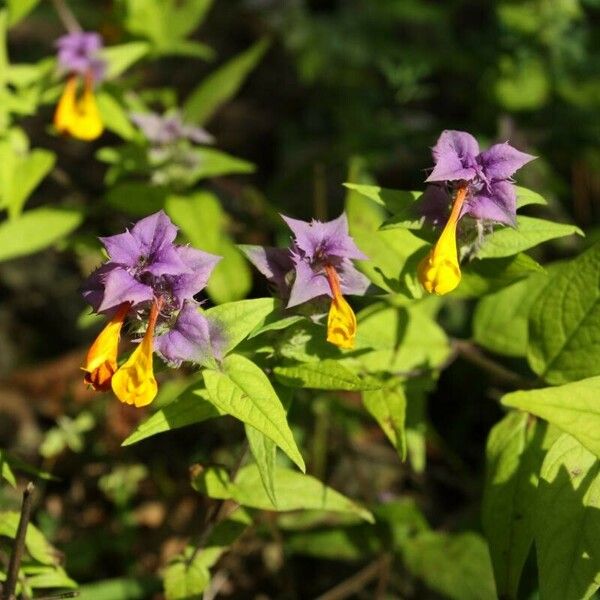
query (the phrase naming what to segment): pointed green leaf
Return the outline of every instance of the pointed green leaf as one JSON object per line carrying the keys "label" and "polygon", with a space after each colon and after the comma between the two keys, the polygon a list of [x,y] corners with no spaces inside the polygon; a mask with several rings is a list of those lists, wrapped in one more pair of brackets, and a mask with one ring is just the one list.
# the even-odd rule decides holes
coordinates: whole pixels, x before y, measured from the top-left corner
{"label": "pointed green leaf", "polygon": [[427,586],[446,597],[456,600],[497,600],[491,563],[487,545],[480,535],[473,533],[450,534],[433,532],[420,533],[405,544],[404,558],[408,569],[425,582]]}
{"label": "pointed green leaf", "polygon": [[543,423],[526,414],[512,411],[493,428],[488,438],[486,453],[487,465],[482,511],[483,528],[489,544],[498,593],[501,597],[516,599],[522,570],[533,540],[533,531],[538,475],[545,453],[543,442],[545,428]]}
{"label": "pointed green leaf", "polygon": [[525,216],[517,216],[516,227],[502,227],[496,230],[486,238],[481,248],[477,254],[478,258],[500,258],[514,255],[550,240],[574,234],[583,235],[581,229],[574,225],[558,223],[552,221]]}
{"label": "pointed green leaf", "polygon": [[132,445],[154,435],[200,422],[223,415],[213,404],[207,401],[207,393],[205,389],[188,390],[178,398],[152,415],[138,426],[135,431],[122,442],[122,446]]}
{"label": "pointed green leaf", "polygon": [[547,274],[533,274],[494,293],[486,295],[478,302],[473,319],[473,333],[474,339],[477,343],[494,352],[510,356],[523,357],[527,356],[528,338],[528,327],[529,315],[531,307],[547,283]]}
{"label": "pointed green leaf", "polygon": [[598,400],[600,396],[600,376],[586,379],[556,387],[551,387],[527,391],[518,391],[506,395],[501,399],[504,405],[524,410],[549,421],[576,438],[584,446],[593,453],[600,458],[600,404]]}
{"label": "pointed green leaf", "polygon": [[233,483],[228,483],[221,469],[207,469],[194,479],[193,485],[196,490],[213,498],[231,498],[243,506],[265,510],[278,511],[307,510],[315,510],[355,514],[369,522],[373,522],[373,516],[369,511],[311,476],[281,467],[275,468],[275,476],[277,484],[277,506],[273,505],[260,481],[260,472],[255,464],[241,468]]}
{"label": "pointed green leaf", "polygon": [[525,188],[521,186],[514,186],[517,194],[517,209],[529,205],[547,205],[546,199],[538,193],[532,190]]}
{"label": "pointed green leaf", "polygon": [[40,0],[7,0],[8,10],[8,25],[12,27],[25,17],[36,7]]}
{"label": "pointed green leaf", "polygon": [[231,351],[253,331],[264,322],[265,318],[277,308],[277,301],[272,298],[259,298],[222,304],[207,310],[205,315],[221,327],[225,340],[223,350],[225,354]]}
{"label": "pointed green leaf", "polygon": [[273,441],[251,426],[246,424],[245,429],[250,448],[258,469],[263,487],[272,504],[277,507],[275,473],[277,447]]}
{"label": "pointed green leaf", "polygon": [[247,50],[235,57],[203,80],[187,99],[184,105],[184,114],[186,121],[202,124],[206,123],[220,106],[236,94],[248,75],[259,62],[269,45],[268,40],[262,39]]}
{"label": "pointed green leaf", "polygon": [[3,450],[0,449],[0,481],[3,479],[9,483],[12,487],[16,487],[16,480],[13,472],[9,463],[8,462],[6,454]]}
{"label": "pointed green leaf", "polygon": [[106,47],[101,50],[99,54],[106,62],[107,66],[106,77],[110,80],[118,77],[137,62],[147,55],[150,49],[150,44],[142,41],[135,41],[122,44]]}
{"label": "pointed green leaf", "polygon": [[54,208],[38,208],[25,212],[20,218],[0,224],[0,261],[7,260],[39,251],[53,244],[78,227],[82,219],[82,215],[79,211]]}
{"label": "pointed green leaf", "polygon": [[[26,549],[33,559],[45,565],[58,565],[59,561],[59,555],[57,551],[46,539],[40,530],[34,525],[30,523],[27,529],[25,544]],[[14,511],[0,512],[0,536],[5,536],[14,539],[16,535],[21,513]]]}
{"label": "pointed green leaf", "polygon": [[381,385],[376,381],[361,378],[338,362],[334,360],[327,359],[317,362],[302,363],[292,366],[275,367],[274,372],[278,380],[285,385],[300,388],[335,390],[354,390],[377,389]]}
{"label": "pointed green leaf", "polygon": [[564,265],[549,277],[547,284],[530,310],[528,360],[532,369],[549,383],[560,384],[600,374],[600,273],[600,241],[585,252]]}
{"label": "pointed green leaf", "polygon": [[223,360],[223,371],[204,370],[204,378],[211,402],[222,411],[253,427],[275,442],[301,470],[305,471],[305,465],[288,424],[285,409],[265,373],[255,364],[243,356],[232,354]]}
{"label": "pointed green leaf", "polygon": [[600,463],[595,455],[587,450],[574,438],[565,433],[554,444],[548,453],[541,468],[536,510],[535,536],[538,564],[541,600],[589,599],[598,588],[600,581]]}
{"label": "pointed green leaf", "polygon": [[405,430],[406,408],[406,397],[401,386],[397,382],[377,390],[367,391],[363,392],[362,396],[363,404],[370,414],[375,418],[403,461],[406,460],[407,451]]}
{"label": "pointed green leaf", "polygon": [[256,169],[254,164],[216,149],[208,148],[199,148],[192,151],[197,160],[197,166],[191,169],[189,175],[189,183],[192,184],[204,179],[233,174],[246,174],[253,173]]}
{"label": "pointed green leaf", "polygon": [[126,111],[115,97],[106,90],[101,90],[97,92],[96,97],[102,120],[106,128],[126,140],[130,140],[136,136],[136,131]]}

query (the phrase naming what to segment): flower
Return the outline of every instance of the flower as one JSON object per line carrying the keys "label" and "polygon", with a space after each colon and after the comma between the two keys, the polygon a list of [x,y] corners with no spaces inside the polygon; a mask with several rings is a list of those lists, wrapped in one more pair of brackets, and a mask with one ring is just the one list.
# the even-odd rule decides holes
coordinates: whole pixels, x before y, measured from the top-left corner
{"label": "flower", "polygon": [[193,125],[185,124],[179,112],[174,112],[170,114],[161,115],[151,112],[146,113],[133,113],[129,116],[136,126],[141,130],[143,134],[150,143],[158,145],[168,145],[186,139],[197,144],[210,144],[214,142],[214,138],[204,129]]}
{"label": "flower", "polygon": [[317,221],[306,222],[281,215],[294,234],[294,241],[288,250],[256,246],[243,246],[242,249],[251,261],[267,278],[287,301],[287,308],[293,307],[320,296],[328,296],[332,298],[328,319],[327,341],[341,348],[353,348],[357,326],[353,310],[344,298],[344,294],[363,295],[369,284],[368,279],[357,270],[351,261],[355,259],[362,260],[367,258],[358,248],[349,233],[346,215],[342,215],[329,223]]}
{"label": "flower", "polygon": [[[152,355],[155,350],[168,364],[177,366],[186,361],[201,363],[211,358],[220,356],[221,339],[219,330],[199,312],[194,296],[206,286],[209,276],[220,258],[190,247],[174,244],[177,229],[164,212],[160,211],[141,220],[123,233],[100,239],[108,254],[108,261],[90,276],[84,290],[84,296],[96,312],[113,316],[89,349],[83,369],[86,373],[84,380],[97,390],[111,389],[123,403],[143,406],[151,402],[157,394],[157,385],[154,377]],[[142,340],[121,368],[117,366],[118,345],[123,323],[128,316],[141,325],[146,324]]]}
{"label": "flower", "polygon": [[56,41],[58,65],[61,71],[67,73],[67,81],[54,115],[54,125],[59,133],[65,133],[82,140],[93,140],[100,136],[103,130],[103,125],[94,94],[94,85],[105,77],[106,62],[98,55],[103,46],[101,36],[94,32],[74,32],[64,35]]}
{"label": "flower", "polygon": [[[481,153],[476,139],[466,132],[446,130],[440,136],[432,152],[436,164],[425,182],[445,185],[452,193],[452,208],[438,241],[418,266],[418,277],[426,291],[440,295],[446,294],[456,288],[460,282],[461,277],[456,240],[457,222],[466,214],[476,219],[511,225],[515,225],[516,213],[516,191],[511,178],[516,171],[536,157],[519,151],[507,143],[498,143]],[[443,210],[447,210],[448,197],[440,185],[429,185],[422,198],[423,211],[431,220],[439,221]]]}

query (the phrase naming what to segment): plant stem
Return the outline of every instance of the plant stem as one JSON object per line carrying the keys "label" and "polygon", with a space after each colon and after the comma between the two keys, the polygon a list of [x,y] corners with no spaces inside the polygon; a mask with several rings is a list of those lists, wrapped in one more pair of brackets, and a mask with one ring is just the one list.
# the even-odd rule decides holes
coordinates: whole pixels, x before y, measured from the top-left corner
{"label": "plant stem", "polygon": [[474,344],[467,340],[452,339],[452,346],[458,355],[487,372],[494,377],[504,382],[509,385],[517,388],[532,389],[538,387],[537,381],[526,378],[512,371],[501,364],[488,357]]}
{"label": "plant stem", "polygon": [[14,596],[20,567],[25,547],[26,534],[30,518],[33,499],[33,492],[35,488],[33,482],[29,482],[25,488],[23,495],[20,518],[9,562],[6,581],[3,592],[3,600],[14,600]]}
{"label": "plant stem", "polygon": [[67,4],[65,0],[51,0],[60,20],[65,28],[70,33],[82,32],[82,27]]}

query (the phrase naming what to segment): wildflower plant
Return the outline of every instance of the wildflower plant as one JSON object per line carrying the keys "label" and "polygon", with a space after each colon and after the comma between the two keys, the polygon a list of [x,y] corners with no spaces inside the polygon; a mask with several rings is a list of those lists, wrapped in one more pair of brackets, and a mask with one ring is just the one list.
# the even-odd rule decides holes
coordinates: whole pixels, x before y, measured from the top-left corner
{"label": "wildflower plant", "polygon": [[[600,584],[598,399],[600,391],[599,243],[582,250],[578,227],[559,221],[542,195],[521,186],[535,167],[533,144],[502,141],[481,146],[471,133],[445,129],[433,146],[433,168],[424,163],[421,190],[405,191],[378,187],[359,161],[351,161],[343,208],[318,221],[305,208],[279,216],[266,197],[237,177],[254,171],[254,164],[223,151],[210,117],[237,92],[269,47],[263,39],[215,69],[185,96],[148,86],[143,68],[166,56],[193,61],[214,58],[214,50],[191,37],[211,4],[205,0],[119,2],[121,41],[81,27],[61,2],[64,28],[46,51],[51,58],[29,65],[13,64],[0,48],[0,205],[6,214],[0,225],[0,261],[6,261],[53,247],[72,259],[87,306],[80,320],[87,347],[81,354],[81,378],[60,405],[73,415],[58,414],[39,451],[51,470],[66,453],[93,451],[94,461],[114,462],[98,432],[119,423],[120,460],[134,460],[129,446],[142,442],[135,465],[111,464],[95,479],[122,519],[110,530],[110,577],[107,598],[118,588],[143,594],[128,574],[142,571],[154,594],[162,583],[167,600],[217,595],[222,577],[239,597],[249,591],[234,579],[238,563],[262,562],[269,577],[296,555],[367,565],[360,579],[365,596],[417,597],[420,590],[450,598],[521,598],[538,593],[542,600],[591,598]],[[20,536],[18,510],[0,509],[0,581],[17,586],[0,592],[23,597],[76,587],[46,536],[64,542],[60,509]],[[487,422],[497,417],[486,442],[483,493],[430,416],[445,401],[449,416],[473,400],[448,393],[457,368],[467,362],[503,410],[481,408]],[[137,495],[152,490],[165,514],[182,499],[172,471],[189,468],[189,491],[204,497],[184,533],[167,518],[154,534],[178,546],[159,567],[159,556],[134,564],[135,548],[149,544],[135,528]],[[51,479],[52,475],[24,465],[12,451],[0,451],[0,500],[11,499],[23,471]],[[465,496],[468,509],[438,527],[425,516],[423,507],[435,507],[437,486]],[[104,168],[90,186],[77,170],[54,169],[56,153],[71,153]],[[44,120],[55,150],[33,147],[19,121],[33,114]],[[14,2],[0,12],[1,44],[9,21],[26,15]],[[544,261],[547,241],[555,252],[564,244],[574,256],[555,264]],[[159,469],[147,458],[157,435],[164,436]],[[38,188],[51,173],[55,195],[47,207]],[[222,562],[250,539],[243,561]],[[193,451],[178,434],[186,426],[193,433]],[[436,475],[441,465],[452,475],[450,485]],[[484,448],[474,448],[474,464],[484,460]]]}

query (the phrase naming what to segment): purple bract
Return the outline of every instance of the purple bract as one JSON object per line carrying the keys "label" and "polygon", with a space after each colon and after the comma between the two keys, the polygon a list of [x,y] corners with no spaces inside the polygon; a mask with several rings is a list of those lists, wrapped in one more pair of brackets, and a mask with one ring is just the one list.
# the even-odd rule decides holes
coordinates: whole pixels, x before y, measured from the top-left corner
{"label": "purple bract", "polygon": [[[481,153],[476,138],[466,132],[446,130],[440,136],[432,151],[435,165],[426,182],[431,183],[447,183],[459,185],[463,182],[468,182],[468,195],[460,215],[468,214],[474,218],[514,225],[516,214],[516,192],[511,178],[515,172],[536,157],[519,151],[506,142],[496,144]],[[437,200],[431,197],[436,195],[438,204],[442,204],[438,188],[434,187],[426,190],[426,204],[433,205]]]}
{"label": "purple bract", "polygon": [[74,32],[62,36],[56,42],[58,64],[62,70],[71,73],[78,74],[82,76],[91,76],[95,82],[99,82],[105,77],[106,67],[106,61],[99,56],[100,51],[103,47],[103,43],[100,34],[93,32]]}

